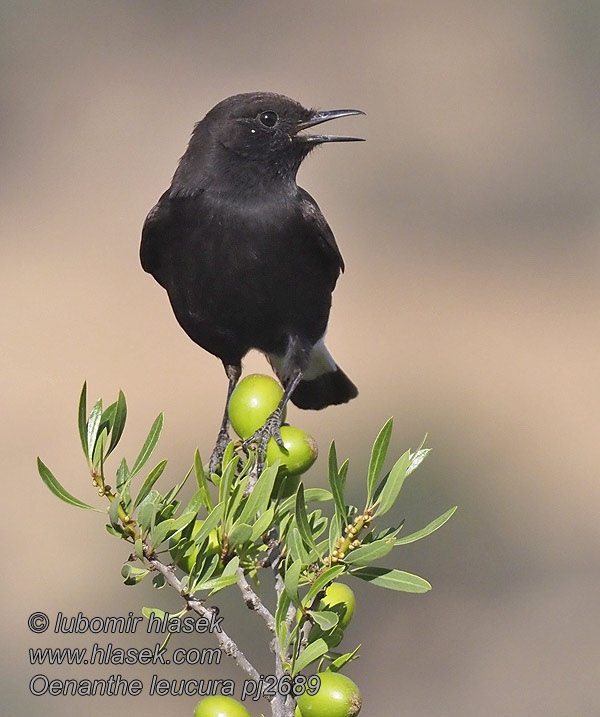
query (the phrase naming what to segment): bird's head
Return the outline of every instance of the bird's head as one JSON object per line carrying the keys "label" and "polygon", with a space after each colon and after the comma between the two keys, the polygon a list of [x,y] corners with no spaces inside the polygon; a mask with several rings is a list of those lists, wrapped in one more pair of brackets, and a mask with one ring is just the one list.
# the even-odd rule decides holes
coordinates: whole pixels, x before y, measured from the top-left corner
{"label": "bird's head", "polygon": [[295,100],[275,93],[256,92],[234,95],[220,102],[196,125],[187,151],[174,178],[182,183],[195,179],[215,187],[222,183],[228,184],[230,178],[239,187],[257,182],[294,181],[301,162],[313,148],[320,144],[334,142],[362,141],[359,137],[308,133],[310,128],[336,118],[365,113],[356,109],[324,110],[307,109]]}

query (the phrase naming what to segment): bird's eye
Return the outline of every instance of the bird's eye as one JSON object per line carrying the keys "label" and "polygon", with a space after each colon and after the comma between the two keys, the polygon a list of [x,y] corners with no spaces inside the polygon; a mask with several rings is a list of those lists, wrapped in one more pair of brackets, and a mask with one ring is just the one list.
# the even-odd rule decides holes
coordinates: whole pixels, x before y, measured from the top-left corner
{"label": "bird's eye", "polygon": [[267,111],[260,113],[258,118],[261,123],[265,126],[271,128],[275,126],[279,120],[278,115],[273,111]]}

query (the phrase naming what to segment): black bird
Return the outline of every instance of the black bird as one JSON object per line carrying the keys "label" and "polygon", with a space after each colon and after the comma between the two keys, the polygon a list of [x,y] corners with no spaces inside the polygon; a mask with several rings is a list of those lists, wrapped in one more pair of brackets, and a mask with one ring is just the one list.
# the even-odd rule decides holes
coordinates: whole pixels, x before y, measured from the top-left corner
{"label": "black bird", "polygon": [[318,145],[328,142],[357,141],[356,137],[306,134],[303,130],[335,118],[365,113],[350,109],[327,111],[311,110],[280,94],[260,92],[235,95],[220,102],[195,126],[187,150],[182,156],[169,188],[148,215],[143,228],[140,254],[142,266],[166,289],[177,320],[193,341],[222,360],[229,382],[225,413],[209,469],[216,470],[229,437],[228,401],[241,373],[241,360],[252,347],[266,355],[285,389],[281,404],[258,432],[247,443],[256,442],[262,455],[271,434],[281,444],[280,428],[283,408],[289,399],[300,408],[317,409],[349,401],[358,394],[355,386],[333,360],[324,343],[333,290],[344,263],[331,230],[314,199],[296,184],[296,174],[304,158]]}

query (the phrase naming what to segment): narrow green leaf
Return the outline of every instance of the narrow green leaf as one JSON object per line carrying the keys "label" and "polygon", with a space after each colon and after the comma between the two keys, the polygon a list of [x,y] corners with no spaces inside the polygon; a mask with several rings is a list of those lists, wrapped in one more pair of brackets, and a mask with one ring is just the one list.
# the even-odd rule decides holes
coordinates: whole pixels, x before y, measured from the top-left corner
{"label": "narrow green leaf", "polygon": [[117,491],[121,494],[121,498],[124,508],[128,513],[131,509],[131,500],[130,491],[131,475],[128,468],[127,463],[125,458],[123,458],[117,470],[116,477],[116,485]]}
{"label": "narrow green leaf", "polygon": [[255,516],[258,512],[263,513],[268,508],[269,502],[279,465],[278,461],[262,471],[251,493],[248,497],[239,517],[239,522],[251,523]]}
{"label": "narrow green leaf", "polygon": [[354,576],[378,586],[393,590],[415,593],[423,593],[431,590],[431,586],[429,582],[419,576],[399,570],[376,567],[370,567],[355,568],[350,570],[350,574]]}
{"label": "narrow green leaf", "polygon": [[203,489],[206,480],[206,476],[204,471],[204,467],[201,458],[200,453],[197,447],[194,456],[194,469],[198,487],[201,491]]}
{"label": "narrow green leaf", "polygon": [[222,518],[223,510],[223,504],[219,503],[211,512],[204,521],[199,531],[194,537],[194,543],[199,545],[207,539],[211,531],[216,528]]}
{"label": "narrow green leaf", "polygon": [[333,496],[335,508],[335,514],[341,526],[345,526],[347,521],[346,516],[346,510],[344,501],[342,480],[341,482],[340,479],[339,474],[333,474],[330,469],[329,476],[329,480]]}
{"label": "narrow green leaf", "polygon": [[308,612],[318,626],[325,632],[326,632],[334,628],[339,623],[339,615],[332,611],[322,611],[310,610]]}
{"label": "narrow green leaf", "polygon": [[214,508],[208,486],[208,482],[206,476],[199,451],[196,449],[194,460],[194,466],[195,474],[199,490],[203,493],[203,502],[209,512]]}
{"label": "narrow green leaf", "polygon": [[164,588],[166,584],[166,580],[164,576],[161,574],[156,574],[152,580],[152,584],[155,589],[160,589]]}
{"label": "narrow green leaf", "polygon": [[123,530],[119,525],[119,529],[116,529],[112,526],[110,524],[106,524],[105,527],[106,531],[111,535],[118,538],[122,538]]}
{"label": "narrow green leaf", "polygon": [[329,545],[329,553],[332,554],[335,548],[337,540],[341,537],[342,533],[342,521],[339,515],[337,509],[335,513],[332,517],[330,522],[328,539]]}
{"label": "narrow green leaf", "polygon": [[244,475],[236,483],[231,495],[231,499],[228,504],[226,520],[230,519],[231,521],[235,520],[235,516],[244,496],[244,492],[248,481],[248,475]]}
{"label": "narrow green leaf", "polygon": [[366,565],[388,554],[394,547],[394,538],[388,538],[383,540],[378,540],[368,544],[360,546],[354,550],[347,553],[344,560],[347,564],[354,565]]}
{"label": "narrow green leaf", "polygon": [[163,427],[164,419],[163,415],[161,412],[155,420],[152,426],[145,442],[131,470],[132,477],[136,475],[146,463],[153,451],[160,436]]}
{"label": "narrow green leaf", "polygon": [[239,566],[239,556],[234,556],[227,564],[223,570],[222,575],[224,576],[235,575],[237,570]]}
{"label": "narrow green leaf", "polygon": [[376,533],[373,532],[368,534],[365,538],[364,543],[371,542],[382,539],[387,538],[395,538],[402,528],[405,521],[404,522],[404,518],[400,523],[400,525],[396,527],[391,526],[383,530]]}
{"label": "narrow green leaf", "polygon": [[338,474],[339,474],[335,441],[332,441],[330,445],[328,456],[328,468],[329,482],[331,483],[332,478],[337,478]]}
{"label": "narrow green leaf", "polygon": [[194,592],[197,586],[211,578],[220,562],[218,555],[206,555],[205,551],[201,548],[198,553],[193,567],[190,573],[189,578],[190,592]]}
{"label": "narrow green leaf", "polygon": [[108,433],[110,432],[113,424],[114,415],[116,411],[117,402],[114,402],[105,409],[103,411],[99,430],[102,430],[102,428],[106,428]]}
{"label": "narrow green leaf", "polygon": [[345,488],[346,481],[349,468],[349,459],[346,459],[340,468],[338,474],[339,480],[342,490],[346,489]]}
{"label": "narrow green leaf", "polygon": [[309,644],[303,652],[301,652],[294,665],[292,676],[295,676],[313,662],[318,659],[327,652],[329,648],[326,642],[323,638],[318,638],[315,642]]}
{"label": "narrow green leaf", "polygon": [[230,585],[237,583],[238,578],[237,575],[221,575],[221,576],[207,580],[194,586],[194,591],[200,591],[209,590],[211,591],[210,595],[214,594],[220,590]]}
{"label": "narrow green leaf", "polygon": [[87,424],[87,437],[88,457],[91,461],[91,455],[96,443],[97,434],[99,429],[102,416],[102,399],[98,399],[98,400],[92,409]]}
{"label": "narrow green leaf", "polygon": [[296,494],[296,509],[295,513],[296,517],[296,521],[300,535],[308,547],[315,551],[320,558],[324,557],[319,553],[308,519],[304,497],[304,488],[302,482],[300,482]]}
{"label": "narrow green leaf", "polygon": [[422,529],[411,534],[395,540],[395,545],[402,545],[414,542],[426,537],[436,531],[447,522],[457,509],[457,506],[454,506]]}
{"label": "narrow green leaf", "polygon": [[189,513],[183,515],[176,519],[168,519],[158,524],[152,532],[151,536],[152,542],[152,547],[155,548],[164,542],[168,538],[174,537],[178,533],[184,529],[195,517],[195,513]]}
{"label": "narrow green leaf", "polygon": [[89,461],[89,455],[87,437],[87,382],[84,382],[80,396],[78,408],[78,425],[81,444],[85,456]]}
{"label": "narrow green leaf", "polygon": [[300,606],[300,599],[298,589],[299,580],[302,567],[302,561],[297,560],[290,565],[290,566],[287,570],[284,579],[285,589],[290,598],[296,605]]}
{"label": "narrow green leaf", "polygon": [[258,518],[252,527],[251,540],[255,542],[258,538],[266,533],[272,525],[274,518],[275,510],[272,506]]}
{"label": "narrow green leaf", "polygon": [[197,490],[193,495],[183,511],[185,513],[193,512],[197,515],[200,510],[204,505],[204,492],[201,490]]}
{"label": "narrow green leaf", "polygon": [[411,455],[411,459],[410,464],[406,472],[406,476],[410,475],[420,464],[427,456],[431,449],[423,449],[421,448]]}
{"label": "narrow green leaf", "polygon": [[226,518],[228,505],[230,499],[231,489],[239,461],[239,456],[235,456],[226,464],[224,463],[225,468],[222,472],[222,478],[219,485],[219,502],[224,503],[224,515]]}
{"label": "narrow green leaf", "polygon": [[173,519],[173,524],[174,532],[168,537],[173,538],[182,532],[183,532],[186,527],[195,521],[196,515],[194,511],[184,513],[176,519]]}
{"label": "narrow green leaf", "polygon": [[127,585],[134,585],[139,583],[150,571],[146,569],[133,566],[129,563],[125,563],[122,567],[121,574],[124,579],[124,583]]}
{"label": "narrow green leaf", "polygon": [[286,620],[287,616],[287,612],[291,602],[290,598],[286,591],[283,591],[279,597],[275,617],[276,633],[283,653],[285,649],[287,637],[287,624]]}
{"label": "narrow green leaf", "polygon": [[119,502],[119,498],[118,493],[114,500],[110,504],[108,511],[109,520],[111,525],[116,529],[120,525],[118,515]]}
{"label": "narrow green leaf", "polygon": [[192,471],[192,468],[190,468],[181,482],[177,484],[166,493],[164,497],[164,503],[165,505],[178,503],[174,499],[178,494],[187,481]]}
{"label": "narrow green leaf", "polygon": [[[221,476],[222,476],[226,466],[230,463],[234,455],[234,445],[231,440],[227,445],[223,454],[220,468],[221,468],[220,474],[213,474],[213,480],[215,475],[219,475],[219,480]],[[216,483],[219,484],[220,480]]]}
{"label": "narrow green leaf", "polygon": [[104,426],[97,437],[96,442],[93,449],[92,456],[92,465],[95,469],[104,458],[104,451],[106,444],[108,436],[108,429]]}
{"label": "narrow green leaf", "polygon": [[108,450],[105,456],[108,456],[114,449],[117,445],[122,435],[125,425],[127,413],[127,409],[125,397],[122,391],[119,391],[119,395],[117,401],[113,420],[112,421],[111,438]]}
{"label": "narrow green leaf", "polygon": [[[326,531],[329,521],[327,517],[321,515],[321,511],[319,510],[314,511],[307,517],[314,541],[316,542],[319,537]],[[326,548],[320,547],[319,543],[316,543],[317,551],[319,555]]]}
{"label": "narrow green leaf", "polygon": [[155,619],[162,621],[166,616],[166,612],[158,608],[142,607],[142,613],[149,621],[153,615]]}
{"label": "narrow green leaf", "polygon": [[333,672],[337,672],[348,663],[353,660],[358,658],[357,653],[361,646],[362,645],[358,645],[354,651],[341,655],[332,661],[328,668],[328,670]]}
{"label": "narrow green leaf", "polygon": [[38,456],[37,461],[38,470],[43,481],[53,494],[65,502],[73,506],[102,513],[103,511],[93,507],[81,501],[72,495],[61,485],[48,468]]}
{"label": "narrow green leaf", "polygon": [[346,513],[343,494],[344,486],[344,479],[340,479],[335,442],[331,442],[328,457],[328,480],[332,490],[332,495],[334,500],[335,512],[340,524],[343,525],[346,523]]}
{"label": "narrow green leaf", "polygon": [[300,535],[300,533],[295,525],[288,531],[287,540],[287,545],[293,560],[298,560],[304,565],[309,564],[310,560],[309,554],[305,547]]}
{"label": "narrow green leaf", "polygon": [[[305,491],[305,503],[307,504],[311,502],[324,502],[332,500],[333,497],[331,492],[325,489],[319,488],[307,488]],[[278,515],[283,515],[287,512],[295,508],[295,503],[296,497],[293,495],[283,501],[277,508]]]}
{"label": "narrow green leaf", "polygon": [[390,510],[396,500],[406,478],[407,474],[407,469],[411,460],[411,456],[410,451],[406,451],[395,463],[382,486],[375,504],[377,506],[375,516],[381,516]]}
{"label": "narrow green leaf", "polygon": [[143,561],[144,557],[143,550],[143,542],[140,537],[135,540],[135,553],[139,560]]}
{"label": "narrow green leaf", "polygon": [[[150,473],[142,485],[133,505],[133,510],[135,510],[149,493],[155,483],[162,474],[168,461],[165,459],[158,464]],[[134,474],[134,471],[131,472],[131,478]]]}
{"label": "narrow green leaf", "polygon": [[156,523],[159,523],[174,518],[175,514],[178,510],[180,504],[179,501],[175,501],[172,503],[166,503],[164,496],[159,504],[159,509],[156,518],[157,518]]}
{"label": "narrow green leaf", "polygon": [[393,418],[390,418],[384,425],[378,435],[373,445],[368,472],[367,483],[367,504],[370,504],[371,499],[376,482],[379,476],[385,460],[391,436],[393,424]]}
{"label": "narrow green leaf", "polygon": [[158,503],[161,497],[159,493],[156,491],[151,490],[147,497],[140,504],[137,514],[137,520],[144,531],[146,531],[152,528],[155,522],[156,515],[158,508]]}
{"label": "narrow green leaf", "polygon": [[238,546],[242,546],[250,540],[252,533],[252,528],[250,525],[243,523],[237,523],[231,531],[229,535],[229,544],[231,548]]}
{"label": "narrow green leaf", "polygon": [[279,526],[280,542],[285,542],[286,538],[288,532],[295,519],[293,515],[288,513],[282,517],[278,517],[277,519]]}
{"label": "narrow green leaf", "polygon": [[337,566],[332,566],[324,570],[312,584],[305,599],[305,604],[310,604],[310,602],[320,591],[324,589],[339,576],[344,572],[345,568],[343,565],[335,565]]}
{"label": "narrow green leaf", "polygon": [[[156,574],[152,580],[152,586],[158,590],[163,589],[167,585],[165,577],[161,574]],[[168,634],[167,639],[171,636]]]}

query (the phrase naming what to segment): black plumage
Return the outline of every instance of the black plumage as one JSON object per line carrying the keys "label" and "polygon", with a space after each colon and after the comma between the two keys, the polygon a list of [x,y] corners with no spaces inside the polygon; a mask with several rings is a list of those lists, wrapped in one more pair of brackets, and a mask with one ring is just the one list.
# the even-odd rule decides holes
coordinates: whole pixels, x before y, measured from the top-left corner
{"label": "black plumage", "polygon": [[[248,93],[228,98],[214,107],[195,127],[188,148],[181,159],[170,186],[150,212],[142,229],[141,264],[166,290],[178,322],[194,342],[222,360],[230,381],[228,398],[240,375],[242,357],[253,348],[265,353],[286,389],[283,403],[289,399],[302,408],[318,409],[347,401],[357,395],[357,389],[331,358],[323,342],[331,305],[331,295],[344,264],[332,232],[314,199],[296,184],[296,174],[304,157],[317,145],[333,141],[352,141],[358,138],[303,133],[305,129],[336,117],[361,113],[357,110],[313,111],[286,97],[270,93]],[[226,411],[213,460],[213,468],[226,439],[228,424]],[[279,436],[280,410],[262,437]]]}

